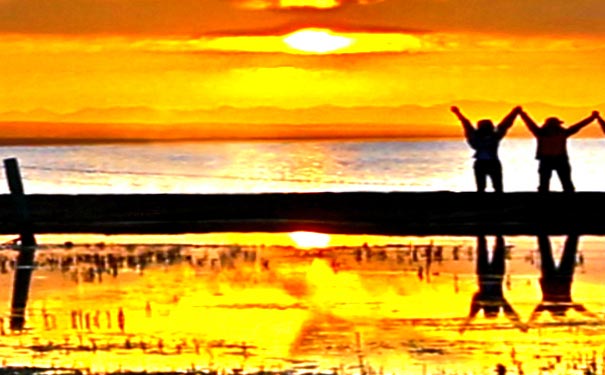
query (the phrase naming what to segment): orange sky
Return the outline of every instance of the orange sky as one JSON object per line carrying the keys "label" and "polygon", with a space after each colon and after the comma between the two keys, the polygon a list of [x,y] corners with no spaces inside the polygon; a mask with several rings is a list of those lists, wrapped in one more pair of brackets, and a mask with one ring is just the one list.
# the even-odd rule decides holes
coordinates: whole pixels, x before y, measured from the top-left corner
{"label": "orange sky", "polygon": [[[56,120],[55,114],[67,114],[86,109],[103,109],[86,121],[148,121],[131,113],[122,119],[116,113],[115,107],[173,111],[169,121],[180,122],[176,111],[215,111],[218,123],[228,121],[216,107],[297,109],[321,106],[347,107],[398,107],[408,105],[432,106],[445,103],[460,103],[465,100],[499,102],[525,104],[530,111],[536,102],[565,107],[591,108],[605,103],[605,22],[605,3],[601,1],[524,0],[463,1],[459,0],[49,0],[0,0],[0,119]],[[306,52],[283,41],[290,34],[306,27],[326,33],[343,48],[323,53]],[[426,120],[425,126],[451,121],[448,114]],[[478,109],[469,116],[501,116],[501,112]],[[374,121],[409,123],[406,119],[392,120],[387,110]],[[307,40],[307,47],[321,49],[325,38]],[[417,124],[419,113],[408,113]]]}

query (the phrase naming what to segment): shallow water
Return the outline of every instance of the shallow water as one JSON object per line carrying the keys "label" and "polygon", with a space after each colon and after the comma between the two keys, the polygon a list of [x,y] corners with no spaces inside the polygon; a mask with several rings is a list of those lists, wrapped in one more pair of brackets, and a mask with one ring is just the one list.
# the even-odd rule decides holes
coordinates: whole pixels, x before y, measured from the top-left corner
{"label": "shallow water", "polygon": [[[545,312],[523,332],[502,314],[491,320],[480,314],[465,325],[473,295],[477,290],[475,242],[471,239],[459,245],[459,260],[453,260],[453,246],[443,246],[443,261],[428,264],[420,251],[415,262],[409,248],[403,245],[363,249],[353,247],[301,250],[290,247],[133,245],[39,250],[31,293],[25,332],[11,333],[7,331],[8,309],[4,314],[5,334],[0,351],[3,364],[89,368],[94,371],[137,370],[180,370],[192,368],[239,369],[247,371],[292,369],[301,372],[327,370],[354,374],[372,371],[390,373],[491,373],[496,363],[503,363],[514,373],[519,365],[527,373],[536,373],[543,366],[555,365],[551,373],[580,373],[594,355],[600,367],[605,349],[605,302],[601,299],[604,279],[602,253],[582,247],[584,264],[576,266],[573,288],[573,301],[586,307],[586,314],[569,310],[565,317],[556,318]],[[541,300],[539,258],[530,259],[531,250],[513,247],[503,287],[506,298],[525,324]],[[48,263],[48,258],[63,259],[73,253],[131,255],[113,276],[110,269],[88,275],[94,263],[81,257],[77,265],[61,267]],[[3,299],[9,301],[10,270],[0,276]],[[142,264],[134,255],[153,254]],[[557,257],[562,239],[552,240]],[[123,331],[119,325],[118,310],[124,313]],[[170,249],[179,256],[165,256]]]}

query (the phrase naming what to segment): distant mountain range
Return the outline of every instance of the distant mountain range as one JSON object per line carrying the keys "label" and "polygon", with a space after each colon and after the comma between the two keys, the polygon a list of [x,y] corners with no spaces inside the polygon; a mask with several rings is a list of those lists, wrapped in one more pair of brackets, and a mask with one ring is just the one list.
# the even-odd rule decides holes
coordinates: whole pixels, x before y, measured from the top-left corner
{"label": "distant mountain range", "polygon": [[[33,143],[73,142],[176,140],[247,139],[358,138],[411,138],[460,137],[462,133],[459,124],[448,108],[455,104],[474,122],[482,118],[490,118],[497,121],[506,115],[515,104],[501,102],[461,101],[430,106],[407,105],[395,107],[351,107],[323,106],[299,109],[287,109],[271,107],[238,108],[226,107],[211,109],[181,110],[161,110],[143,107],[89,108],[69,113],[57,113],[43,109],[20,112],[16,111],[0,113],[0,143]],[[538,103],[528,103],[523,106],[540,124],[547,116],[557,116],[571,124],[589,115],[592,110],[605,110],[605,104],[594,107],[567,107]],[[520,121],[511,131],[511,136],[527,136],[528,132]],[[604,136],[598,126],[591,126],[580,134],[583,136]]]}

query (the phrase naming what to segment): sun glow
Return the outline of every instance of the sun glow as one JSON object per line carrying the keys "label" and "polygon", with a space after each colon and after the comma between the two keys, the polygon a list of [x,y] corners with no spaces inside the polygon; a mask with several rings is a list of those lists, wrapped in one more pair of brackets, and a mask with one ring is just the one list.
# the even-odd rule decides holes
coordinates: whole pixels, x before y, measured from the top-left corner
{"label": "sun glow", "polygon": [[290,238],[296,243],[297,247],[304,248],[318,248],[325,247],[329,244],[330,240],[330,235],[321,233],[311,232],[297,231],[299,232],[293,232],[289,234]]}
{"label": "sun glow", "polygon": [[284,38],[284,42],[289,46],[294,49],[310,53],[326,53],[331,52],[348,47],[355,41],[351,38],[334,34],[332,31],[325,29],[303,29],[288,35]]}
{"label": "sun glow", "polygon": [[326,9],[336,7],[341,3],[335,0],[279,0],[280,7],[311,7],[315,8]]}

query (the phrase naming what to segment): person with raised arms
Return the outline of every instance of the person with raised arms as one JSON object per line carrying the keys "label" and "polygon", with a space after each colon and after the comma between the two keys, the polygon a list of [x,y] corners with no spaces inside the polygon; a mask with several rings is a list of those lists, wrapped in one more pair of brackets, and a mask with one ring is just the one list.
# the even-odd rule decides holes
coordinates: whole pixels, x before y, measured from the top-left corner
{"label": "person with raised arms", "polygon": [[542,126],[538,126],[524,110],[520,110],[520,115],[523,120],[530,131],[537,139],[537,146],[536,157],[539,161],[539,181],[538,192],[550,192],[550,181],[553,171],[557,172],[564,192],[574,192],[575,188],[571,176],[571,168],[567,151],[567,139],[597,119],[599,115],[597,111],[593,111],[590,116],[571,126],[567,127],[562,126],[563,121],[556,117],[548,117]]}
{"label": "person with raised arms", "polygon": [[473,168],[478,192],[484,192],[486,188],[487,178],[490,177],[494,191],[499,193],[503,192],[502,169],[501,163],[498,156],[498,150],[500,142],[514,123],[516,116],[520,113],[521,107],[515,107],[496,127],[490,119],[479,120],[476,128],[471,124],[470,120],[463,115],[458,107],[454,106],[450,109],[459,119],[464,129],[466,139],[471,148],[475,150],[474,156],[475,160]]}

